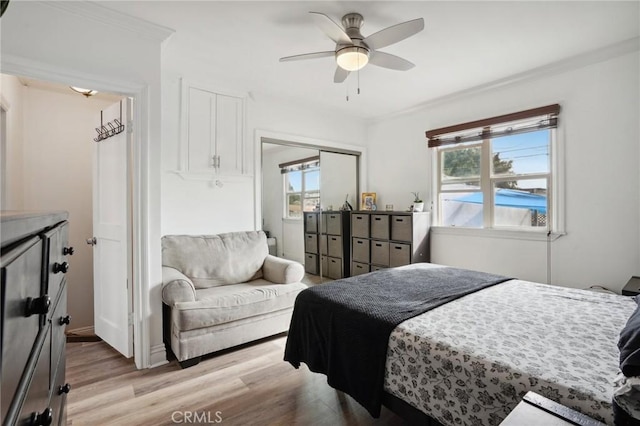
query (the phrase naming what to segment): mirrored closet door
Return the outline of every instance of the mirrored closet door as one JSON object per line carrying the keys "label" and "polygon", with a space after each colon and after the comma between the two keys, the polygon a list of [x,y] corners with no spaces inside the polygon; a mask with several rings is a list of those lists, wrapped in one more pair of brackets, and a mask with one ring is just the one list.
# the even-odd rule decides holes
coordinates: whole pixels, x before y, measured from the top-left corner
{"label": "mirrored closet door", "polygon": [[358,153],[342,153],[285,141],[268,140],[262,142],[262,229],[269,235],[270,254],[299,262],[305,265],[308,281],[315,283],[348,276],[349,258],[348,237],[349,210],[357,208],[358,192]]}

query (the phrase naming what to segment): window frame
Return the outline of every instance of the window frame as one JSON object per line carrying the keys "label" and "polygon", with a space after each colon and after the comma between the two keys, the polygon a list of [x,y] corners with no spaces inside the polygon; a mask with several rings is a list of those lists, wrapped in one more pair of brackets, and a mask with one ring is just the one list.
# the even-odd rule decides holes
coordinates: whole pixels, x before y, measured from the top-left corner
{"label": "window frame", "polygon": [[[471,235],[538,240],[553,240],[565,234],[564,209],[564,151],[559,139],[562,134],[561,122],[556,127],[549,129],[549,171],[544,173],[532,173],[492,176],[492,136],[484,137],[480,140],[458,144],[442,145],[429,149],[432,161],[432,209],[434,216],[432,229],[437,233],[460,235]],[[532,180],[535,179],[545,179],[547,183],[547,226],[536,227],[500,226],[495,224],[494,191],[495,184],[499,182],[519,180]],[[474,147],[480,147],[480,178],[461,178],[459,182],[479,182],[480,190],[442,190],[442,182],[443,152],[459,150]],[[441,194],[452,193],[456,192],[479,192],[483,194],[483,218],[482,227],[467,227],[442,225]],[[501,122],[484,127],[500,126]]]}
{"label": "window frame", "polygon": [[[307,191],[306,188],[306,174],[312,172],[316,171],[320,174],[320,168],[319,165],[285,173],[282,173],[283,197],[283,220],[303,220],[305,209],[304,211],[305,199],[320,199],[320,189]],[[296,194],[300,194],[301,210],[301,215],[298,217],[293,217],[289,216],[288,200],[290,195],[294,195]],[[301,191],[288,191],[288,177],[289,173],[293,173],[296,172],[301,172]],[[306,195],[318,192],[318,197],[309,197]]]}

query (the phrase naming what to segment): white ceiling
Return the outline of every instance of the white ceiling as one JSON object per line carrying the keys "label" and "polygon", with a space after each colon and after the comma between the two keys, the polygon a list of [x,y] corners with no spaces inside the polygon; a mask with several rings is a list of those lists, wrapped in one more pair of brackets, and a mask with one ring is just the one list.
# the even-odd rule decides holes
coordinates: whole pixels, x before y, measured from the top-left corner
{"label": "white ceiling", "polygon": [[[101,3],[107,7],[174,29],[175,33],[164,47],[164,68],[181,75],[187,70],[196,70],[214,84],[220,81],[258,97],[262,94],[283,98],[298,103],[311,104],[361,118],[375,118],[413,108],[429,101],[504,79],[549,64],[638,37],[640,25],[640,1],[591,1],[583,2],[532,1],[489,2],[435,1],[360,1],[352,2],[318,1],[314,2],[292,1],[225,2],[217,1],[152,1]],[[406,72],[387,70],[368,64],[359,76],[360,95],[356,94],[357,76],[354,72],[343,85],[333,83],[335,63],[332,58],[280,63],[278,59],[283,56],[334,49],[334,44],[311,21],[308,11],[324,12],[338,22],[345,13],[360,12],[365,20],[362,33],[366,36],[394,24],[422,17],[425,21],[425,30],[411,38],[380,50],[400,56],[416,64],[415,68]]]}

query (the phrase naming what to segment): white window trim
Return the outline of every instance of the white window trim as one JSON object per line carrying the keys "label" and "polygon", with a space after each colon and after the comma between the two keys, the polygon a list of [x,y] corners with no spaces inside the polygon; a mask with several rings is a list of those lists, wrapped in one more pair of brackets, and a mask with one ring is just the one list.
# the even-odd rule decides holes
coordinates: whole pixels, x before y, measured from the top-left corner
{"label": "white window trim", "polygon": [[[306,191],[305,184],[305,173],[313,171],[320,171],[320,167],[313,167],[308,169],[298,170],[302,172],[301,183],[301,191],[287,192],[287,173],[282,174],[283,207],[283,215],[282,219],[289,221],[299,221],[303,220],[304,216],[304,194],[310,192],[316,192],[314,191]],[[297,218],[288,216],[288,196],[292,194],[300,194],[301,204],[302,207],[301,216]],[[318,189],[318,194],[321,191]]]}
{"label": "white window trim", "polygon": [[[551,134],[551,157],[548,189],[551,201],[549,208],[549,216],[552,221],[551,229],[545,230],[505,227],[487,227],[487,222],[491,220],[485,209],[490,208],[489,213],[493,213],[491,203],[485,203],[484,220],[484,228],[474,228],[432,225],[430,229],[436,235],[445,235],[468,236],[539,241],[553,241],[566,234],[565,225],[565,174],[564,127],[561,121]],[[432,211],[435,224],[439,223],[439,189],[441,185],[441,180],[439,164],[440,160],[440,149],[430,149],[432,174]],[[489,173],[489,168],[482,167],[481,173]]]}

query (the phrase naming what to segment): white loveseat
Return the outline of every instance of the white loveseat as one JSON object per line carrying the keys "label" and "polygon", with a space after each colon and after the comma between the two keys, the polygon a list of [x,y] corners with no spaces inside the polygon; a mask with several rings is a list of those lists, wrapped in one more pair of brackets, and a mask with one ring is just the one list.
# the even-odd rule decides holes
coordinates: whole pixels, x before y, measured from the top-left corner
{"label": "white loveseat", "polygon": [[169,345],[183,368],[197,364],[202,355],[283,332],[288,330],[295,297],[307,286],[300,282],[304,275],[302,264],[269,255],[266,235],[262,230],[211,235],[190,236],[184,235],[170,235],[162,237],[163,281],[162,295],[164,310],[165,343]]}

